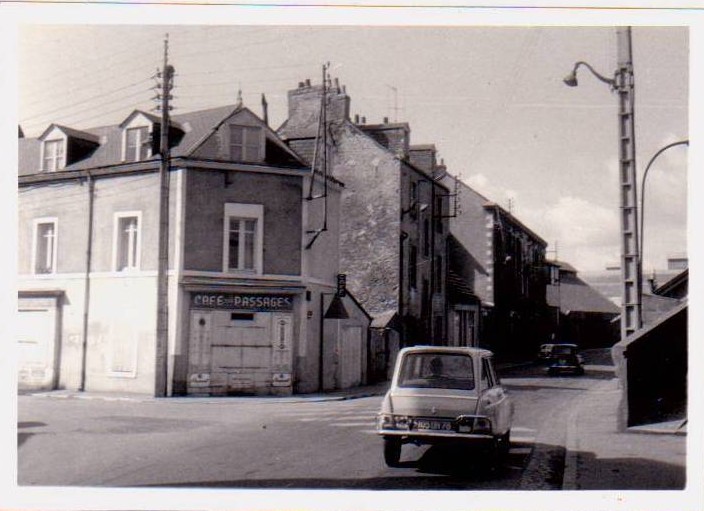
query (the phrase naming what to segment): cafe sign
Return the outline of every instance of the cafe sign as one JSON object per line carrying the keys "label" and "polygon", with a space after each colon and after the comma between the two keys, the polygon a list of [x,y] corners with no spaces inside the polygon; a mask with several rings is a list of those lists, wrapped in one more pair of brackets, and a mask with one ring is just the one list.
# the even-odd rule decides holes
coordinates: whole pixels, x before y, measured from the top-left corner
{"label": "cafe sign", "polygon": [[269,294],[244,294],[222,293],[191,293],[191,303],[193,308],[206,309],[234,309],[252,311],[289,311],[293,310],[293,297],[289,295]]}

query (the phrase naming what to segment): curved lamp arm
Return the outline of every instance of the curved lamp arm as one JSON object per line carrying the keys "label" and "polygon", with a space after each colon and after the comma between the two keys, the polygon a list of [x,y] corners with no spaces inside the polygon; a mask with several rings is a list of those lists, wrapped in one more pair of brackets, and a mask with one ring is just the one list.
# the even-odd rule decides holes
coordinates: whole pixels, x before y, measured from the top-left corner
{"label": "curved lamp arm", "polygon": [[673,147],[681,145],[688,145],[690,140],[683,140],[669,144],[663,147],[655,153],[648,163],[643,174],[641,185],[641,191],[640,204],[641,208],[640,215],[640,257],[641,265],[643,260],[644,234],[644,208],[645,186],[647,174],[650,168],[660,154]]}
{"label": "curved lamp arm", "polygon": [[563,79],[564,83],[569,86],[573,87],[578,85],[576,74],[577,71],[580,66],[584,66],[598,79],[603,82],[608,84],[614,89],[616,85],[615,79],[611,79],[604,76],[597,72],[591,65],[586,62],[582,61],[578,61],[574,66],[572,72]]}

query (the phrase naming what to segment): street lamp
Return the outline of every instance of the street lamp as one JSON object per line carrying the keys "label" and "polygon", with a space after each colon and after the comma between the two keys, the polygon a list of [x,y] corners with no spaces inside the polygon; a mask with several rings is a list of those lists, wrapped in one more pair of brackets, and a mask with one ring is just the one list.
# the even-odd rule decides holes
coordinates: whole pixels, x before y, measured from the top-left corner
{"label": "street lamp", "polygon": [[[644,249],[644,221],[645,211],[644,207],[646,178],[649,170],[654,162],[662,153],[671,148],[682,145],[688,145],[690,140],[681,140],[683,141],[674,142],[663,147],[655,153],[648,163],[644,171],[641,182],[641,193],[640,204],[641,208],[640,215],[640,245],[641,263],[643,259]],[[642,262],[641,264],[641,280],[642,278]]]}
{"label": "street lamp", "polygon": [[599,80],[610,85],[611,89],[619,94],[619,112],[618,116],[619,136],[621,234],[622,238],[622,265],[621,339],[625,338],[640,328],[642,324],[642,309],[641,305],[642,285],[638,236],[638,224],[635,139],[634,82],[632,58],[631,27],[618,27],[617,32],[617,42],[618,64],[612,80],[600,74],[584,61],[577,62],[572,71],[564,80],[565,84],[572,87],[577,85],[576,73],[579,67],[584,66]]}

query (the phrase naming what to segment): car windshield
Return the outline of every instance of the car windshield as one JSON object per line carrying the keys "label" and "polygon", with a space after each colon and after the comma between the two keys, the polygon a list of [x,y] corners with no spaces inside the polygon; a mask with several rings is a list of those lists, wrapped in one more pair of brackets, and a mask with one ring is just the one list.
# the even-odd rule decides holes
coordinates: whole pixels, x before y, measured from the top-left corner
{"label": "car windshield", "polygon": [[404,356],[398,381],[398,387],[433,388],[471,390],[475,388],[475,383],[472,359],[470,355],[455,353],[411,353]]}
{"label": "car windshield", "polygon": [[569,355],[575,353],[576,350],[574,346],[565,346],[557,345],[555,346],[554,346],[552,351],[554,355]]}

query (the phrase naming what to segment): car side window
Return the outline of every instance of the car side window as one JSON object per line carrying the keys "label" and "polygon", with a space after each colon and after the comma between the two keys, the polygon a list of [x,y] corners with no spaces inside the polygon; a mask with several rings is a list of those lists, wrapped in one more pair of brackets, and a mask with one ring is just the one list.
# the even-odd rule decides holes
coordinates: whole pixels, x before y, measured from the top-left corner
{"label": "car side window", "polygon": [[483,357],[482,362],[481,378],[482,380],[482,388],[487,389],[492,388],[495,383],[493,371],[488,359]]}

